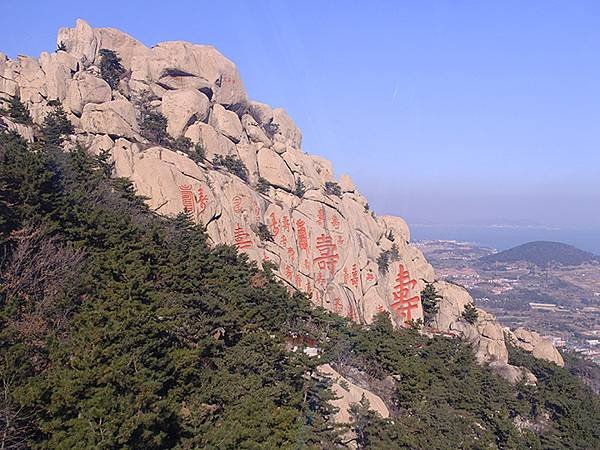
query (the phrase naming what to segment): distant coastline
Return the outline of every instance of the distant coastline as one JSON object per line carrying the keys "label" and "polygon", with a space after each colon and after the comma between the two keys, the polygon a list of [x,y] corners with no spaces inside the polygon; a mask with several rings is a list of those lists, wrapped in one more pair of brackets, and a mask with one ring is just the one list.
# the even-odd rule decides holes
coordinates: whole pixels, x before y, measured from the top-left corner
{"label": "distant coastline", "polygon": [[530,241],[543,240],[560,242],[572,245],[600,256],[600,229],[565,229],[536,226],[506,226],[494,225],[486,226],[410,224],[411,240],[438,239],[444,239],[471,242],[484,246],[494,248],[498,250],[504,250]]}

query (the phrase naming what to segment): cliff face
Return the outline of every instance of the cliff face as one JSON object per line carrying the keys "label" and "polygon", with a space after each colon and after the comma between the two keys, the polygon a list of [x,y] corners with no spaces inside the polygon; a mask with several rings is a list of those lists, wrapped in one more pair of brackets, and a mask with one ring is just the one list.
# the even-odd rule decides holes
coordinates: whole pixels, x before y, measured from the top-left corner
{"label": "cliff face", "polygon": [[[302,134],[284,110],[249,100],[235,65],[212,47],[181,42],[165,42],[149,48],[118,30],[103,28],[94,29],[79,19],[75,27],[59,30],[57,42],[64,49],[52,54],[44,53],[37,59],[21,56],[12,61],[0,54],[0,102],[18,95],[32,115],[34,123],[40,124],[56,102],[61,102],[76,130],[70,145],[83,144],[93,153],[110,152],[117,176],[128,177],[153,210],[165,215],[188,214],[195,222],[205,224],[212,242],[232,244],[260,264],[271,260],[281,281],[308,294],[313,303],[362,323],[369,323],[377,312],[388,311],[397,325],[424,318],[419,294],[427,282],[435,282],[435,273],[418,249],[410,245],[409,228],[401,218],[374,215],[348,175],[336,180],[330,162],[301,150]],[[434,322],[435,332],[446,331],[466,337],[475,346],[479,360],[506,364],[508,359],[503,330],[488,313],[481,311],[475,325],[460,320],[463,309],[472,300],[464,289],[438,282],[443,301]],[[167,130],[172,139],[186,137],[204,153],[203,158],[190,158],[187,153],[148,141],[140,127],[141,109],[162,114],[167,120]],[[100,49],[110,49],[118,54],[126,73],[114,89],[100,77]],[[6,127],[34,140],[34,129],[4,118]],[[559,353],[552,350],[537,355],[562,363]],[[229,162],[243,162],[235,169]]]}

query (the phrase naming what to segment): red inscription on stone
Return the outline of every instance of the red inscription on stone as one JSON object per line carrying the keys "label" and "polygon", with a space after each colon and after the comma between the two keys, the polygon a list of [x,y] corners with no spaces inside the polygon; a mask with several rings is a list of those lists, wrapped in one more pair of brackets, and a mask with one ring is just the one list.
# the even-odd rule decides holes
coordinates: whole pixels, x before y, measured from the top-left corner
{"label": "red inscription on stone", "polygon": [[279,233],[280,230],[278,225],[278,221],[275,213],[273,211],[270,215],[270,227],[273,237],[276,237]]}
{"label": "red inscription on stone", "polygon": [[288,279],[292,280],[293,278],[293,271],[291,266],[289,265],[287,265],[285,270],[285,274]]}
{"label": "red inscription on stone", "polygon": [[258,204],[255,204],[255,217],[257,222],[261,221],[260,220],[260,208]]}
{"label": "red inscription on stone", "polygon": [[233,198],[234,212],[240,214],[242,210],[242,200],[241,196],[237,195]]}
{"label": "red inscription on stone", "polygon": [[316,303],[320,303],[321,299],[321,295],[319,291],[317,290],[318,291],[314,291],[315,296],[316,300]]}
{"label": "red inscription on stone", "polygon": [[349,281],[349,273],[347,267],[344,267],[343,272],[343,279],[344,285],[347,285]]}
{"label": "red inscription on stone", "polygon": [[332,237],[322,234],[317,237],[316,247],[320,255],[313,260],[318,264],[319,269],[323,270],[328,269],[332,275],[335,272],[337,263],[339,259],[339,255],[337,253],[337,246],[332,241]]}
{"label": "red inscription on stone", "polygon": [[194,195],[193,194],[191,185],[179,185],[179,188],[181,196],[183,206],[184,210],[188,215],[194,213],[195,203]]}
{"label": "red inscription on stone", "polygon": [[349,305],[348,307],[348,311],[346,317],[351,320],[354,321],[356,320],[356,315],[353,308],[352,309],[352,305]]}
{"label": "red inscription on stone", "polygon": [[308,259],[305,259],[303,265],[304,265],[304,269],[308,272],[310,269],[310,264]]}
{"label": "red inscription on stone", "polygon": [[294,257],[295,259],[295,251],[292,247],[288,247],[287,250],[288,256],[293,259]]}
{"label": "red inscription on stone", "polygon": [[410,297],[411,291],[415,289],[417,281],[411,278],[409,273],[402,264],[399,264],[399,270],[396,279],[397,284],[394,288],[393,297],[393,301],[391,307],[405,323],[412,321],[412,310],[420,307],[420,296],[418,295]]}
{"label": "red inscription on stone", "polygon": [[301,288],[302,278],[298,273],[295,278],[295,283],[298,288]]}
{"label": "red inscription on stone", "polygon": [[323,287],[325,285],[325,281],[324,276],[322,272],[319,272],[316,277],[316,284],[317,284]]}
{"label": "red inscription on stone", "polygon": [[352,275],[351,282],[354,287],[358,287],[359,281],[359,277],[358,268],[356,264],[353,264],[352,269]]}
{"label": "red inscription on stone", "polygon": [[298,244],[300,248],[301,249],[305,251],[308,251],[308,239],[306,227],[304,221],[300,219],[296,220]]}
{"label": "red inscription on stone", "polygon": [[199,187],[197,191],[197,200],[198,208],[199,212],[203,212],[205,209],[207,205],[207,197],[202,187]]}
{"label": "red inscription on stone", "polygon": [[337,314],[341,314],[343,310],[343,304],[341,299],[339,298],[335,298],[334,303],[334,312]]}
{"label": "red inscription on stone", "polygon": [[373,273],[370,271],[369,271],[366,276],[367,281],[374,281],[375,277]]}
{"label": "red inscription on stone", "polygon": [[289,233],[291,229],[290,224],[289,217],[287,216],[283,216],[282,219],[282,225],[284,230]]}
{"label": "red inscription on stone", "polygon": [[236,246],[238,250],[249,249],[252,245],[252,241],[250,238],[250,234],[243,228],[237,223],[234,232],[234,241]]}
{"label": "red inscription on stone", "polygon": [[222,75],[220,79],[220,82],[223,83],[230,83],[235,84],[236,80],[232,77],[227,75]]}
{"label": "red inscription on stone", "polygon": [[284,235],[282,235],[281,239],[281,243],[283,247],[286,247],[288,245],[288,241],[286,236]]}
{"label": "red inscription on stone", "polygon": [[340,228],[340,222],[339,218],[335,215],[331,218],[331,223],[333,227],[337,230],[341,229]]}
{"label": "red inscription on stone", "polygon": [[324,226],[326,218],[325,215],[325,211],[323,207],[321,207],[318,211],[317,223],[322,226]]}
{"label": "red inscription on stone", "polygon": [[307,279],[306,282],[306,291],[309,296],[312,295],[312,286],[310,280]]}

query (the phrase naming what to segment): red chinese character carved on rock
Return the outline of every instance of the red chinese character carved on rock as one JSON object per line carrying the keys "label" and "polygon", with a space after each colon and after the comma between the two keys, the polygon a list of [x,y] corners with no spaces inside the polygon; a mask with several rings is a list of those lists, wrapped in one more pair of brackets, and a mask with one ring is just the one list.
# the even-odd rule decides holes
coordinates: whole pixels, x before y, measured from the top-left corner
{"label": "red chinese character carved on rock", "polygon": [[270,215],[270,227],[273,237],[276,237],[279,233],[280,230],[278,225],[278,221],[275,213],[273,211]]}
{"label": "red chinese character carved on rock", "polygon": [[285,270],[285,274],[288,279],[292,280],[293,278],[293,271],[291,266],[289,265],[287,265]]}
{"label": "red chinese character carved on rock", "polygon": [[282,234],[281,240],[281,244],[284,248],[285,247],[288,245],[288,240],[286,236]]}
{"label": "red chinese character carved on rock", "polygon": [[334,303],[334,312],[337,314],[341,314],[343,311],[343,304],[341,299],[339,298],[335,298]]}
{"label": "red chinese character carved on rock", "polygon": [[298,244],[301,250],[308,251],[308,237],[306,228],[305,223],[303,220],[299,219],[296,221],[297,231]]}
{"label": "red chinese character carved on rock", "polygon": [[235,245],[238,250],[242,250],[250,248],[252,245],[252,241],[250,238],[250,234],[243,228],[237,223],[234,232],[234,239]]}
{"label": "red chinese character carved on rock", "polygon": [[356,264],[353,264],[352,269],[352,275],[351,282],[354,287],[358,287],[359,281],[359,279],[358,268]]}
{"label": "red chinese character carved on rock", "polygon": [[373,272],[369,271],[366,276],[367,281],[374,281],[375,279],[375,274],[374,276]]}
{"label": "red chinese character carved on rock", "polygon": [[319,272],[316,277],[316,284],[319,285],[323,287],[325,283],[325,281],[324,276],[322,272]]}
{"label": "red chinese character carved on rock", "polygon": [[236,213],[241,213],[242,209],[242,198],[240,195],[236,195],[233,199],[234,211]]}
{"label": "red chinese character carved on rock", "polygon": [[325,224],[326,217],[325,216],[325,211],[323,207],[320,207],[318,211],[317,223],[322,226],[326,225]]}
{"label": "red chinese character carved on rock", "polygon": [[288,256],[293,259],[295,256],[295,252],[293,248],[292,247],[288,247],[287,250]]}
{"label": "red chinese character carved on rock", "polygon": [[340,228],[340,222],[339,218],[335,215],[331,217],[331,223],[335,230],[339,230]]}
{"label": "red chinese character carved on rock", "polygon": [[337,263],[339,259],[339,255],[337,253],[337,246],[332,241],[332,237],[322,234],[317,237],[316,247],[320,255],[313,260],[318,264],[319,269],[323,270],[328,269],[332,275],[335,272]]}
{"label": "red chinese character carved on rock", "polygon": [[195,206],[195,201],[191,185],[179,185],[179,188],[181,196],[183,208],[186,214],[193,214]]}
{"label": "red chinese character carved on rock", "polygon": [[397,285],[394,287],[392,308],[405,323],[412,321],[412,310],[420,307],[420,296],[418,295],[410,297],[411,291],[415,289],[417,283],[416,280],[410,278],[409,272],[405,269],[403,265],[399,263],[399,271],[396,278]]}
{"label": "red chinese character carved on rock", "polygon": [[312,287],[311,282],[308,278],[306,281],[306,292],[309,296],[312,295]]}
{"label": "red chinese character carved on rock", "polygon": [[352,305],[348,305],[348,311],[346,317],[351,320],[354,321],[356,320],[356,315],[353,308],[352,309]]}
{"label": "red chinese character carved on rock", "polygon": [[343,279],[344,285],[347,285],[349,280],[349,273],[347,267],[344,267],[343,272]]}
{"label": "red chinese character carved on rock", "polygon": [[282,219],[282,225],[284,230],[289,233],[291,229],[290,224],[289,217],[287,216],[283,216]]}
{"label": "red chinese character carved on rock", "polygon": [[199,187],[197,191],[197,197],[198,211],[202,213],[205,209],[207,205],[207,197],[202,187]]}

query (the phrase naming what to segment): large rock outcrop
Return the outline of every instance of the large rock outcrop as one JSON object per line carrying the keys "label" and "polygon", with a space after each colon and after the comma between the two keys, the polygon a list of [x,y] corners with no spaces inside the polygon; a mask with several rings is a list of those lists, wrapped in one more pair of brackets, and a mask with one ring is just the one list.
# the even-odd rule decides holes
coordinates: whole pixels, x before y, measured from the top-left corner
{"label": "large rock outcrop", "polygon": [[336,423],[342,423],[346,424],[352,421],[350,411],[351,405],[360,403],[363,397],[369,402],[369,409],[376,411],[381,418],[388,418],[390,414],[389,410],[382,398],[372,392],[357,385],[339,373],[328,364],[324,364],[318,367],[319,374],[331,380],[331,389],[336,398],[329,402],[338,409],[335,419]]}
{"label": "large rock outcrop", "polygon": [[[184,212],[195,222],[205,224],[212,242],[232,244],[260,264],[267,260],[275,264],[279,278],[291,288],[305,292],[313,303],[362,323],[369,323],[378,312],[388,312],[397,326],[423,318],[420,294],[426,283],[435,281],[434,270],[418,249],[410,245],[409,229],[402,219],[390,216],[378,217],[369,211],[367,202],[347,175],[336,179],[330,161],[302,151],[302,134],[285,111],[248,99],[236,66],[211,46],[168,41],[149,48],[123,32],[108,28],[94,28],[80,19],[73,28],[60,29],[57,40],[61,49],[52,55],[45,53],[38,59],[21,56],[12,61],[0,53],[0,107],[17,94],[30,111],[35,123],[40,124],[55,102],[62,102],[77,131],[71,139],[95,152],[110,151],[117,176],[129,177],[137,190],[157,212],[171,216]],[[441,282],[436,284],[444,298],[433,326],[441,331],[462,336],[474,345],[479,361],[506,364],[507,355],[503,331],[492,316],[480,310],[478,322],[469,324],[459,318],[464,306],[473,301],[465,290]],[[185,136],[204,152],[204,159],[157,145],[140,135],[140,101],[145,99],[147,108],[165,115],[172,139]],[[115,90],[100,78],[100,49],[111,49],[120,57],[126,72]],[[516,334],[523,347],[560,364],[560,356],[535,337]],[[33,140],[32,127],[5,120],[6,126]],[[227,164],[213,165],[214,156],[228,157]]]}

